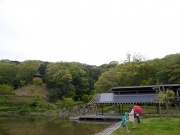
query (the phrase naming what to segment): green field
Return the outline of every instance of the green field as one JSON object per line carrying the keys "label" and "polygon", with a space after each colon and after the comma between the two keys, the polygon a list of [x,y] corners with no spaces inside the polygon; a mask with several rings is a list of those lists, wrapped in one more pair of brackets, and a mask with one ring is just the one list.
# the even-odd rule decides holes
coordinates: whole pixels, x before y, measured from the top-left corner
{"label": "green field", "polygon": [[124,127],[124,132],[120,132],[120,129],[121,127],[114,131],[111,135],[123,135],[127,134],[136,135],[176,135],[180,134],[180,117],[168,117],[170,118],[164,117],[147,117],[149,118],[145,118],[141,119],[141,124],[137,124],[136,118],[135,121],[136,129],[133,130],[132,131],[130,122],[127,122],[129,129],[132,132],[128,133],[127,133],[125,128]]}

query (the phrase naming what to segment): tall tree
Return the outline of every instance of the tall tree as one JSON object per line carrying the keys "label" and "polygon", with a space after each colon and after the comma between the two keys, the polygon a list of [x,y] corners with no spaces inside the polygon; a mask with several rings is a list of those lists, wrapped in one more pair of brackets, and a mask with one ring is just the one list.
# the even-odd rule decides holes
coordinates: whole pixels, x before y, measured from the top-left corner
{"label": "tall tree", "polygon": [[16,75],[17,70],[17,66],[9,61],[0,61],[0,84],[7,84],[13,86],[14,86],[14,79]]}
{"label": "tall tree", "polygon": [[98,80],[95,84],[95,91],[98,93],[107,92],[105,93],[110,92],[111,92],[111,88],[115,86],[118,86],[117,75],[117,73],[116,68],[114,68],[109,71],[107,71],[100,76]]}
{"label": "tall tree", "polygon": [[15,79],[17,83],[16,85],[20,85],[20,82],[21,80],[26,82],[27,83],[33,82],[32,81],[33,75],[37,73],[38,73],[38,69],[41,63],[40,61],[34,60],[29,60],[22,62],[16,67],[18,68],[17,73]]}
{"label": "tall tree", "polygon": [[[77,100],[78,98],[82,98],[83,95],[89,93],[90,93],[89,84],[88,78],[86,72],[79,67],[71,63],[65,62],[58,62],[56,63],[51,63],[47,66],[45,76],[46,83],[47,83],[49,88],[54,89],[58,89],[58,91],[61,92],[57,95],[61,95],[60,98],[64,97],[62,96],[68,97],[70,96],[75,98]],[[69,89],[70,89],[69,93],[67,93],[67,86],[65,89],[64,85],[65,80],[70,78],[71,75],[71,83],[68,84]],[[68,74],[67,71],[66,74],[62,76],[60,75],[60,71],[66,71],[68,70]],[[61,81],[56,81],[59,80]],[[75,90],[70,90],[73,89]]]}
{"label": "tall tree", "polygon": [[161,103],[165,103],[166,109],[167,117],[169,117],[169,108],[168,104],[170,103],[170,99],[174,99],[175,97],[174,98],[175,93],[171,90],[169,89],[165,90],[163,83],[161,86],[160,84],[158,88],[154,88],[158,94],[157,99],[159,102],[159,108]]}
{"label": "tall tree", "polygon": [[55,73],[51,81],[55,86],[55,88],[59,88],[59,92],[56,92],[60,94],[59,97],[61,99],[63,99],[65,97],[71,97],[75,96],[75,89],[73,85],[72,84],[72,76],[69,71],[68,69],[64,70],[58,70],[57,73]]}
{"label": "tall tree", "polygon": [[168,83],[180,83],[180,54],[178,53],[176,54],[174,54],[168,55],[162,59],[165,61],[166,65],[166,72],[168,79]]}

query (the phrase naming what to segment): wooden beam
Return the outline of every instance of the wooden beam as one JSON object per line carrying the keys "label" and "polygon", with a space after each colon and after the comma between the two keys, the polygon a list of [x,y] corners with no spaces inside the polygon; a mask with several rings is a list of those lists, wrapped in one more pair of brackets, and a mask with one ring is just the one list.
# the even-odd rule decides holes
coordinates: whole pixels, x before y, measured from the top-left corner
{"label": "wooden beam", "polygon": [[98,115],[98,104],[96,104],[96,115]]}
{"label": "wooden beam", "polygon": [[104,104],[102,104],[102,116],[103,114],[103,108]]}

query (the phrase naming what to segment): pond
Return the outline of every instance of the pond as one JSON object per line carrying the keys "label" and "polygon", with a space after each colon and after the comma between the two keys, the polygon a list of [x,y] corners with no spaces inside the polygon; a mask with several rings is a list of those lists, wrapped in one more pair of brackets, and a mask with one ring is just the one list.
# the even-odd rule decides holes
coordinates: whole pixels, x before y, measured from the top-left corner
{"label": "pond", "polygon": [[101,131],[114,123],[116,122],[114,121],[71,121],[67,118],[56,117],[48,116],[31,116],[29,115],[21,116],[17,115],[19,116],[0,116],[0,135],[93,135],[96,133]]}

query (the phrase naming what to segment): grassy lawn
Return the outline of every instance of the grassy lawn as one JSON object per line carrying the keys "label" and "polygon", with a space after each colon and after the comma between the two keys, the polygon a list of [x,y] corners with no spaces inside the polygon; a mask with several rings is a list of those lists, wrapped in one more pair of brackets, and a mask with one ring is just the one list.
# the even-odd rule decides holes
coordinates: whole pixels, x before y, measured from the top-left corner
{"label": "grassy lawn", "polygon": [[[105,112],[103,113],[109,113],[110,111],[111,110],[117,112],[119,115],[119,111],[121,114],[122,115],[125,111],[128,112],[129,112],[129,107],[133,107],[135,105],[131,104],[124,104],[123,106],[123,110],[120,111],[119,109],[119,106],[108,105],[104,105],[103,111]],[[143,110],[143,114],[157,114],[157,109],[155,105],[139,105],[141,106]],[[176,114],[178,113],[179,115],[180,111],[179,113],[180,110],[176,110],[175,107],[169,105],[169,113],[172,114]],[[162,105],[161,106],[161,112],[162,114],[166,114],[166,108],[164,104]],[[102,113],[101,106],[99,106],[100,110],[99,108],[99,113]],[[121,108],[122,110],[122,107]]]}
{"label": "grassy lawn", "polygon": [[147,117],[149,118],[145,118],[141,119],[141,124],[137,124],[136,118],[135,121],[136,129],[132,130],[131,127],[130,122],[127,122],[129,129],[132,132],[128,133],[126,132],[126,128],[124,128],[124,132],[120,132],[120,129],[121,127],[114,131],[111,135],[123,135],[127,134],[136,135],[176,135],[180,134],[180,117],[169,117],[171,118],[163,117]]}

